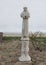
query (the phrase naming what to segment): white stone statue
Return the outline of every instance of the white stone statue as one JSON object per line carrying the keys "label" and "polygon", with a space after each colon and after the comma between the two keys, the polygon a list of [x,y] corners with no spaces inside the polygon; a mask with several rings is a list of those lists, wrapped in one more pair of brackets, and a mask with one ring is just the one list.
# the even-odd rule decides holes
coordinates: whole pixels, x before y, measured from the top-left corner
{"label": "white stone statue", "polygon": [[23,19],[22,31],[22,35],[24,36],[28,36],[28,18],[30,17],[29,13],[26,6],[25,8],[24,6],[24,10],[21,14],[21,16]]}
{"label": "white stone statue", "polygon": [[21,57],[19,57],[19,61],[31,61],[31,59],[28,53],[29,51],[29,39],[28,35],[29,37],[28,30],[28,18],[30,17],[29,13],[26,6],[25,8],[24,6],[24,10],[21,14],[22,19],[23,17],[22,29],[22,36],[21,40],[22,42],[21,53]]}

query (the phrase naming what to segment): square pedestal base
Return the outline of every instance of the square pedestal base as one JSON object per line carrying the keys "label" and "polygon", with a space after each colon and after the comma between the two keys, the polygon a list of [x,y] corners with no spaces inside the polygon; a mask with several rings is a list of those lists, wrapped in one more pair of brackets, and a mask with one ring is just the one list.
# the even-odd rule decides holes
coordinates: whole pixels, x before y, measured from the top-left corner
{"label": "square pedestal base", "polygon": [[27,56],[23,56],[19,57],[19,61],[31,61],[31,59],[29,55]]}

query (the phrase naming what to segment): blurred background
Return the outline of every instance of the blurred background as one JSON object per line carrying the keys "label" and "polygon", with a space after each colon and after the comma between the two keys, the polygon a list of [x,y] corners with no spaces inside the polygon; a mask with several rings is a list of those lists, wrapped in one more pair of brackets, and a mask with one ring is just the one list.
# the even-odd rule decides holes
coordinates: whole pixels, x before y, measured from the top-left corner
{"label": "blurred background", "polygon": [[8,32],[17,33],[21,33],[22,31],[22,20],[21,15],[20,17],[22,10],[23,12],[23,7],[26,7],[24,6],[28,7],[29,13],[30,13],[29,24],[28,23],[29,27],[29,32],[38,32],[36,31],[44,32],[45,34],[46,30],[46,0],[0,0],[0,32],[4,32],[4,33]]}

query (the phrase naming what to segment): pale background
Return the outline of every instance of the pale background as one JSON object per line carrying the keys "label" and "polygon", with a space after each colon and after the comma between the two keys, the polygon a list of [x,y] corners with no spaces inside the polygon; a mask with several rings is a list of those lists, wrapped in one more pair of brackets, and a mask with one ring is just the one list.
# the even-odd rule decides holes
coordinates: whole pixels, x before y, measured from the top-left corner
{"label": "pale background", "polygon": [[29,32],[32,32],[30,31],[35,32],[37,31],[46,32],[46,0],[0,0],[0,32],[12,32],[21,33],[22,31],[22,17],[21,19],[20,15],[23,10],[23,7],[27,6],[30,13],[29,26]]}

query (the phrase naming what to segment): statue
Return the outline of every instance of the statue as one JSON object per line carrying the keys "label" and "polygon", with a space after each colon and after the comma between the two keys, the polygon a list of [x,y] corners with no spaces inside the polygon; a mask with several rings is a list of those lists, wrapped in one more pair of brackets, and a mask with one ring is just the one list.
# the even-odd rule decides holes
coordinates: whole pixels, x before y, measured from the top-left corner
{"label": "statue", "polygon": [[24,6],[24,10],[21,14],[22,19],[23,17],[22,29],[22,36],[21,40],[22,42],[21,53],[21,57],[19,57],[19,61],[31,61],[31,59],[28,53],[29,51],[29,39],[28,35],[29,37],[28,30],[28,18],[30,17],[29,13],[26,6],[25,8]]}

